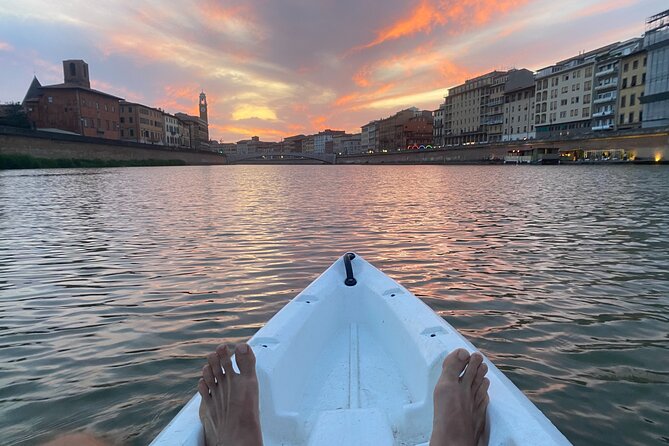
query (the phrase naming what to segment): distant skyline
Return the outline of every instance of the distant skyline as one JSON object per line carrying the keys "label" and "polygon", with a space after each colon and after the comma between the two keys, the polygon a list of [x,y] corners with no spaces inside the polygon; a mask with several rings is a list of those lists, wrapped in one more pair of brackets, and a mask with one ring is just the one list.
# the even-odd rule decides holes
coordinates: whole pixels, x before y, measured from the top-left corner
{"label": "distant skyline", "polygon": [[210,137],[232,143],[256,135],[267,141],[278,141],[289,135],[315,133],[327,127],[359,133],[361,125],[411,106],[432,110],[438,107],[448,88],[493,69],[526,68],[535,70],[600,46],[642,35],[646,18],[668,8],[665,0],[499,0],[417,1],[395,0],[360,2],[349,0],[303,1],[287,0],[279,2],[257,0],[180,2],[172,0],[134,2],[119,0],[104,3],[86,1],[0,0],[0,103],[22,100],[34,75],[44,84],[61,83],[63,59],[83,59],[90,65],[91,87],[173,113],[180,111],[198,115],[198,94],[204,89],[209,103]]}

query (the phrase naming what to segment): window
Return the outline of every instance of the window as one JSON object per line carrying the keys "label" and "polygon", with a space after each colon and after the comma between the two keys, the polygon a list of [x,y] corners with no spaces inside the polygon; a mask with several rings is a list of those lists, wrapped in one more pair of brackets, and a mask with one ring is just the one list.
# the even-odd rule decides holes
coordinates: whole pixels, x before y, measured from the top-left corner
{"label": "window", "polygon": [[120,136],[123,137],[124,137],[124,130],[121,130],[120,132]]}
{"label": "window", "polygon": [[591,77],[592,75],[592,66],[585,68],[585,77]]}
{"label": "window", "polygon": [[568,93],[568,86],[563,86],[561,91],[563,95],[564,94]]}
{"label": "window", "polygon": [[99,117],[97,120],[97,128],[100,129],[102,128],[101,121],[101,120]]}
{"label": "window", "polygon": [[48,103],[53,103],[53,98],[54,97],[50,96],[48,98]]}
{"label": "window", "polygon": [[643,121],[643,113],[641,110],[639,113],[639,122]]}
{"label": "window", "polygon": [[592,82],[590,81],[586,81],[584,84],[584,90],[590,90],[592,86]]}
{"label": "window", "polygon": [[587,94],[583,96],[583,103],[589,103],[591,100],[591,94]]}
{"label": "window", "polygon": [[635,98],[636,100],[635,94],[631,94],[630,97],[630,106],[634,106],[635,104]]}
{"label": "window", "polygon": [[560,118],[566,118],[566,111],[562,111],[561,113],[560,111]]}
{"label": "window", "polygon": [[124,117],[120,117],[120,122],[123,123],[125,122],[125,118]]}
{"label": "window", "polygon": [[619,119],[619,124],[624,124],[624,114],[620,114]]}
{"label": "window", "polygon": [[582,110],[582,117],[588,117],[590,112],[590,111],[589,107],[584,107]]}
{"label": "window", "polygon": [[621,107],[626,107],[626,96],[623,95],[621,98]]}
{"label": "window", "polygon": [[87,128],[88,126],[88,122],[87,118],[83,118],[83,124],[85,125],[83,126]]}
{"label": "window", "polygon": [[631,68],[636,69],[638,68],[638,60],[634,60],[633,63],[633,67]]}
{"label": "window", "polygon": [[561,102],[561,106],[563,106],[567,105],[567,99],[562,99]]}
{"label": "window", "polygon": [[71,62],[69,65],[69,69],[71,77],[72,76],[76,76],[76,69],[75,64]]}
{"label": "window", "polygon": [[646,73],[642,73],[642,78],[641,83],[644,84],[645,84],[646,80]]}
{"label": "window", "polygon": [[623,71],[626,72],[628,72],[629,66],[628,62],[627,64],[626,62],[623,67]]}
{"label": "window", "polygon": [[646,67],[647,63],[647,57],[644,57],[643,62],[643,66]]}
{"label": "window", "polygon": [[542,94],[542,100],[545,101],[547,100],[547,91],[544,91]]}
{"label": "window", "polygon": [[635,74],[633,77],[632,75],[631,83],[631,87],[632,87],[636,86],[637,82],[637,77]]}
{"label": "window", "polygon": [[133,117],[129,117],[129,123],[131,123],[132,125],[133,121]]}
{"label": "window", "polygon": [[134,129],[129,129],[129,133],[131,137],[134,137]]}
{"label": "window", "polygon": [[99,110],[99,104],[97,101],[95,104],[96,108],[96,110]]}
{"label": "window", "polygon": [[623,78],[623,80],[621,88],[623,89],[627,88],[627,78]]}
{"label": "window", "polygon": [[104,105],[105,111],[110,111],[108,109],[108,105],[106,104]]}
{"label": "window", "polygon": [[110,121],[108,120],[106,120],[106,124],[107,130],[111,130],[110,123]]}
{"label": "window", "polygon": [[132,107],[128,107],[128,112],[132,113],[133,111]]}
{"label": "window", "polygon": [[629,113],[628,123],[632,123],[634,120],[634,112],[630,112],[632,113]]}

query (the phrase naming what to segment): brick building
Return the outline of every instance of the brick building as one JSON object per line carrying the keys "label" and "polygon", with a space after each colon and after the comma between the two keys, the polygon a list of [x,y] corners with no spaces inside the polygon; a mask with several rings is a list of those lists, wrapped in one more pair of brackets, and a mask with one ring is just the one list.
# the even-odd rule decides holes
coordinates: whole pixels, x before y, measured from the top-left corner
{"label": "brick building", "polygon": [[90,88],[88,65],[82,60],[63,60],[64,81],[62,84],[48,85],[44,86],[34,77],[23,101],[23,106],[33,127],[39,129],[55,129],[85,136],[113,139],[119,139],[119,102],[121,98]]}
{"label": "brick building", "polygon": [[165,141],[164,137],[165,127],[165,123],[163,113],[161,110],[146,106],[141,104],[122,101],[120,103],[120,137],[124,140],[148,144],[154,144],[163,145]]}

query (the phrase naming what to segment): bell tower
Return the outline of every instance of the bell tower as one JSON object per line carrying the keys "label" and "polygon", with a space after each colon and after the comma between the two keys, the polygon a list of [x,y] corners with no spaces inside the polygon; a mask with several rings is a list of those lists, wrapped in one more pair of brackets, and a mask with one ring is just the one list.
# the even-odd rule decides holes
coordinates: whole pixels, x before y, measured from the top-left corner
{"label": "bell tower", "polygon": [[199,96],[199,108],[200,118],[206,122],[208,122],[208,116],[207,105],[206,94],[202,91]]}

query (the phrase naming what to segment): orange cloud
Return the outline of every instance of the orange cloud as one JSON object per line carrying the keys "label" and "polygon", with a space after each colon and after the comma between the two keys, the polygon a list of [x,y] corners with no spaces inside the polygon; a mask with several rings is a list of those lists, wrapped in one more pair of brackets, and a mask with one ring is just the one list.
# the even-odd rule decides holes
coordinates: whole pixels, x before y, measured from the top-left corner
{"label": "orange cloud", "polygon": [[457,2],[442,0],[435,1],[421,0],[417,7],[408,13],[406,18],[399,19],[387,27],[377,32],[377,37],[370,42],[354,49],[358,50],[373,47],[385,42],[420,33],[429,33],[437,26],[441,26],[451,23],[459,23],[464,30],[470,24],[480,25],[486,23],[493,17],[497,17],[501,14],[517,8],[525,4],[528,0],[461,0]]}
{"label": "orange cloud", "polygon": [[286,137],[294,135],[294,133],[282,130],[270,128],[253,127],[247,126],[242,127],[229,125],[222,125],[213,123],[209,123],[210,133],[212,128],[220,133],[233,134],[242,137],[260,136],[262,140],[265,137],[282,139]]}
{"label": "orange cloud", "polygon": [[14,50],[13,46],[8,43],[0,41],[0,51],[12,51]]}
{"label": "orange cloud", "polygon": [[310,122],[312,126],[312,128],[317,129],[321,129],[325,128],[325,124],[328,118],[325,116],[315,116],[310,119]]}

